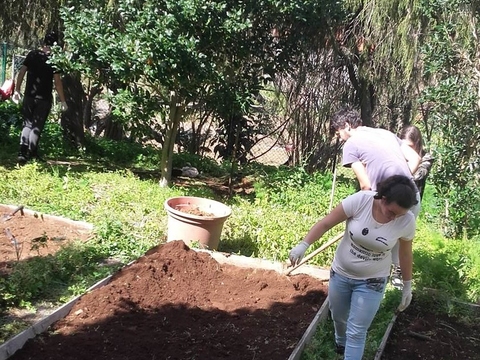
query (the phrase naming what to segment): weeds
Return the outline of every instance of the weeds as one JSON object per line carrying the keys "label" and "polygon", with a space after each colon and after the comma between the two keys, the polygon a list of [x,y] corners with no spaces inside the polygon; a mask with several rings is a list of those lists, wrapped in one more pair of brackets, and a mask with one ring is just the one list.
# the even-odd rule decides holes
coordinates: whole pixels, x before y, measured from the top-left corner
{"label": "weeds", "polygon": [[30,249],[33,250],[37,251],[38,255],[40,255],[40,249],[44,248],[48,246],[47,241],[48,243],[48,237],[45,232],[42,236],[35,238],[30,241],[31,245]]}
{"label": "weeds", "polygon": [[23,243],[19,242],[16,238],[11,232],[10,229],[6,228],[5,231],[7,237],[10,241],[15,251],[17,261],[19,261],[21,257],[21,255],[23,248]]}

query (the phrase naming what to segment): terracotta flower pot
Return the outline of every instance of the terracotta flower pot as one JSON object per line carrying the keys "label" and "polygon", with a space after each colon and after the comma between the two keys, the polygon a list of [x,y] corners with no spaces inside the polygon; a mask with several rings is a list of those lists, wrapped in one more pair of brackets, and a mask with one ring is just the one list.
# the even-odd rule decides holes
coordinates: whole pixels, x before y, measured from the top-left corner
{"label": "terracotta flower pot", "polygon": [[201,247],[213,250],[217,250],[224,223],[231,214],[231,208],[217,201],[209,199],[196,197],[183,196],[167,199],[164,204],[165,209],[168,215],[168,224],[167,241],[182,240],[189,246],[193,241],[198,241]]}

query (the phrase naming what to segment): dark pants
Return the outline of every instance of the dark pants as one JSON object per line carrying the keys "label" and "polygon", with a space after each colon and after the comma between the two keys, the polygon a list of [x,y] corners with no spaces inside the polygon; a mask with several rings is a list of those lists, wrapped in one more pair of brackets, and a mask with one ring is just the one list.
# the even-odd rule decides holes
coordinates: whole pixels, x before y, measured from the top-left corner
{"label": "dark pants", "polygon": [[[52,102],[47,100],[37,99],[29,97],[25,97],[23,101],[22,111],[23,121],[23,128],[20,141],[20,151],[22,155],[35,157],[37,155],[37,151],[39,140],[52,106]],[[24,152],[28,150],[28,154]]]}

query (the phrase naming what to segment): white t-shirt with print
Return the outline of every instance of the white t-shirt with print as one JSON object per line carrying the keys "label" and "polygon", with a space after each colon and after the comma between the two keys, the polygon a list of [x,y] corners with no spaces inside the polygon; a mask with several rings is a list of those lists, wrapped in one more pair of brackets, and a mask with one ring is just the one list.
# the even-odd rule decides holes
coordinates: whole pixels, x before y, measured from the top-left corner
{"label": "white t-shirt with print", "polygon": [[372,209],[375,191],[359,191],[343,200],[342,205],[347,217],[345,236],[338,245],[332,265],[332,269],[337,273],[350,278],[359,280],[380,277],[386,277],[390,274],[391,256],[391,250],[400,238],[412,240],[415,233],[415,216],[409,211],[404,215],[384,224],[379,223],[373,218]]}

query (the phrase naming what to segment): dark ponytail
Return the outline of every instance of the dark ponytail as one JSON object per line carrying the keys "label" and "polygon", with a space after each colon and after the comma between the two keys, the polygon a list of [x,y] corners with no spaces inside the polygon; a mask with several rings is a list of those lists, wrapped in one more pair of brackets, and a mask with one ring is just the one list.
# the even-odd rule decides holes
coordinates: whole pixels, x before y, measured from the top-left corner
{"label": "dark ponytail", "polygon": [[394,202],[404,209],[409,209],[418,203],[416,196],[417,189],[415,185],[411,179],[405,176],[401,175],[394,175],[377,184],[377,194],[373,197],[376,199],[380,199],[385,198],[386,202],[390,203]]}

